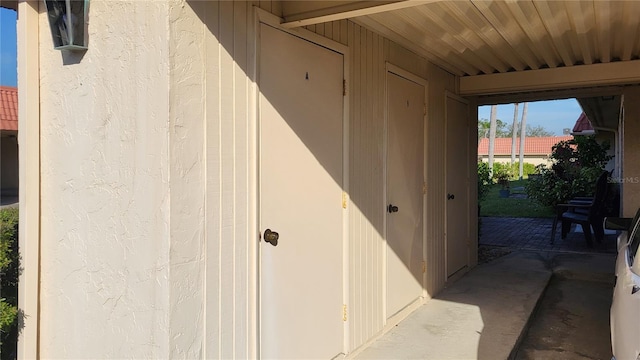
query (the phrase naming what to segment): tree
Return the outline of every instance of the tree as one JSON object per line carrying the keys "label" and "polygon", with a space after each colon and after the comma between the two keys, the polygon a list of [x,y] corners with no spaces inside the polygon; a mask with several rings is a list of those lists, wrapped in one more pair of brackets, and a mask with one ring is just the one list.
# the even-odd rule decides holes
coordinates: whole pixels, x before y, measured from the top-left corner
{"label": "tree", "polygon": [[[490,132],[490,120],[486,119],[478,119],[478,138],[479,140],[483,138],[489,138]],[[507,123],[499,119],[496,119],[496,137],[506,137],[510,136],[511,132],[511,125],[507,125]]]}
{"label": "tree", "polygon": [[496,120],[497,110],[497,105],[491,105],[490,122],[490,129],[488,149],[488,163],[491,175],[493,174],[494,147],[495,144],[497,119]]}
{"label": "tree", "polygon": [[512,131],[512,137],[511,158],[511,164],[512,166],[515,162],[516,148],[516,141],[518,133],[517,129],[517,125],[518,121],[517,120],[519,103],[515,103],[514,106],[514,112],[513,121],[511,127]]}
{"label": "tree", "polygon": [[[556,136],[553,132],[548,130],[540,125],[535,126],[527,125],[526,128],[526,137],[547,137]],[[517,137],[519,137],[521,130],[521,126],[520,122],[516,122],[516,130],[515,132]],[[513,125],[509,125],[507,131],[511,136],[513,129]]]}
{"label": "tree", "polygon": [[526,128],[526,136],[529,137],[545,137],[554,136],[554,133],[547,130],[543,127],[540,125],[533,127],[532,128],[529,124]]}
{"label": "tree", "polygon": [[489,137],[490,125],[490,121],[486,119],[479,119],[478,122],[478,140]]}
{"label": "tree", "polygon": [[[526,120],[528,107],[528,103],[526,101],[524,104],[521,124],[521,128],[520,147],[521,150],[519,156],[519,176],[521,180],[523,176],[524,155],[526,132]],[[524,133],[524,135],[521,134]]]}

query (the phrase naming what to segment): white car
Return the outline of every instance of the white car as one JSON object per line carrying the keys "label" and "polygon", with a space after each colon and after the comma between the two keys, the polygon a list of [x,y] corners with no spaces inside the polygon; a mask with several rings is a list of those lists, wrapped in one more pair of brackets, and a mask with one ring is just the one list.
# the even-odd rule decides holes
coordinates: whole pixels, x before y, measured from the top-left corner
{"label": "white car", "polygon": [[635,217],[629,224],[628,231],[624,231],[618,238],[618,253],[615,270],[616,279],[610,315],[611,339],[613,355],[612,359],[621,360],[640,360],[640,255],[638,251],[640,243],[640,208]]}

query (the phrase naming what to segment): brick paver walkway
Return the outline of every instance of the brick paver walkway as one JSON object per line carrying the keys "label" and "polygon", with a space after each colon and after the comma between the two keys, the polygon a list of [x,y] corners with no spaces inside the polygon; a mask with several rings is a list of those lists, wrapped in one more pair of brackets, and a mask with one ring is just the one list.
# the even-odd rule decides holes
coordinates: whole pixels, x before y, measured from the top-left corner
{"label": "brick paver walkway", "polygon": [[558,225],[554,241],[551,245],[551,231],[553,219],[547,218],[513,218],[491,217],[482,217],[480,228],[480,245],[498,246],[512,249],[560,251],[565,252],[616,253],[616,242],[617,234],[606,234],[602,244],[597,243],[594,237],[594,244],[592,248],[588,247],[583,232],[576,232],[575,225],[565,240],[561,238],[560,223]]}

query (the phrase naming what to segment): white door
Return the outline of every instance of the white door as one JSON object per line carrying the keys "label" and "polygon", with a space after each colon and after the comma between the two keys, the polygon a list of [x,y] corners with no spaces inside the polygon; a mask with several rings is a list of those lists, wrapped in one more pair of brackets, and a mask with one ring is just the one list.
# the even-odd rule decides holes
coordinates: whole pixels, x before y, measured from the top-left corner
{"label": "white door", "polygon": [[469,211],[468,190],[468,120],[468,106],[463,100],[447,95],[446,102],[446,189],[447,194],[446,207],[446,228],[447,276],[450,277],[467,266],[468,260],[468,215]]}
{"label": "white door", "polygon": [[[260,108],[260,230],[262,234],[260,245],[260,350],[262,358],[314,359],[319,358],[330,359],[343,352],[343,215],[342,200],[343,164],[343,55],[263,24],[260,28],[260,64],[259,68]],[[267,229],[278,234],[277,242],[265,242]]]}
{"label": "white door", "polygon": [[424,125],[425,87],[391,72],[387,72],[388,144],[387,167],[387,318],[392,316],[422,295],[423,263],[423,193],[424,174],[423,170],[424,156]]}

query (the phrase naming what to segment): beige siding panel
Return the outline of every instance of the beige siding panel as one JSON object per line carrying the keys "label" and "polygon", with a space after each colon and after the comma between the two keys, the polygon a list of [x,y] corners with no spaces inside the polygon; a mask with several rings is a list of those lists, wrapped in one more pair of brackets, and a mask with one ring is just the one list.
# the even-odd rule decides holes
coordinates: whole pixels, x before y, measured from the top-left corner
{"label": "beige siding panel", "polygon": [[253,0],[251,1],[246,1],[249,5],[258,7],[279,17],[283,17],[282,0]]}
{"label": "beige siding panel", "polygon": [[341,44],[346,45],[348,44],[348,39],[349,25],[347,20],[342,20],[340,21],[334,21],[332,22],[313,25],[309,25],[304,27],[305,29],[317,34],[323,36]]}
{"label": "beige siding panel", "polygon": [[444,139],[445,135],[444,118],[445,90],[454,92],[456,88],[455,77],[400,46],[350,21],[343,20],[331,23],[332,31],[327,31],[328,24],[317,24],[306,29],[348,46],[350,63],[350,82],[348,89],[350,112],[349,135],[349,169],[351,208],[349,214],[349,320],[350,324],[349,349],[354,350],[361,346],[382,330],[385,325],[383,309],[383,293],[384,273],[383,264],[385,207],[384,190],[385,176],[383,166],[386,155],[383,148],[385,133],[384,123],[385,111],[385,63],[389,62],[429,81],[427,112],[427,179],[426,229],[427,275],[426,291],[430,298],[444,287],[446,279],[445,269],[444,216],[443,210],[445,197],[444,176]]}
{"label": "beige siding panel", "polygon": [[[174,310],[172,332],[172,357],[242,359],[256,357],[256,329],[253,319],[255,304],[255,242],[252,209],[252,184],[255,174],[252,141],[255,141],[252,99],[253,95],[251,36],[253,21],[252,6],[258,6],[269,11],[280,11],[278,5],[267,1],[243,2],[192,2],[187,6],[174,8],[176,24],[171,32],[176,50],[172,66],[172,99],[175,104],[171,118],[172,151],[179,162],[172,167],[172,209],[178,212],[189,210],[194,220],[185,222],[198,230],[179,243],[176,239],[172,245],[172,255],[182,250],[191,254],[180,263],[176,260],[176,268],[184,267],[199,275],[183,286],[177,272],[171,297]],[[188,326],[194,327],[194,319],[201,329],[197,335],[191,336],[187,330],[180,332]],[[183,290],[192,291],[201,303],[191,303]],[[190,312],[190,316],[182,317],[177,315]],[[182,48],[186,48],[185,54],[177,54]]]}
{"label": "beige siding panel", "polygon": [[[250,185],[252,176],[249,141],[251,137],[250,94],[252,90],[250,75],[249,29],[252,25],[251,2],[208,2],[205,29],[207,49],[213,53],[206,57],[205,66],[207,91],[206,102],[206,177],[203,181],[207,183],[205,220],[207,225],[206,244],[206,330],[207,342],[205,358],[249,358],[255,356],[252,340],[256,339],[250,321],[249,307],[253,307],[250,285],[251,271],[255,265],[250,265],[251,252],[255,238],[249,235],[254,232],[250,220]],[[271,11],[279,11],[275,3],[260,0],[260,6]],[[213,29],[211,34],[206,29]]]}
{"label": "beige siding panel", "polygon": [[350,167],[349,171],[352,207],[350,213],[350,237],[349,241],[351,258],[349,271],[351,288],[349,293],[350,303],[350,348],[354,349],[362,344],[382,329],[383,324],[382,309],[382,241],[384,200],[382,199],[383,183],[382,163],[383,115],[379,108],[383,100],[381,91],[384,87],[384,63],[381,56],[381,37],[348,22],[348,40],[351,45],[351,82],[349,90],[351,114],[350,121]]}

